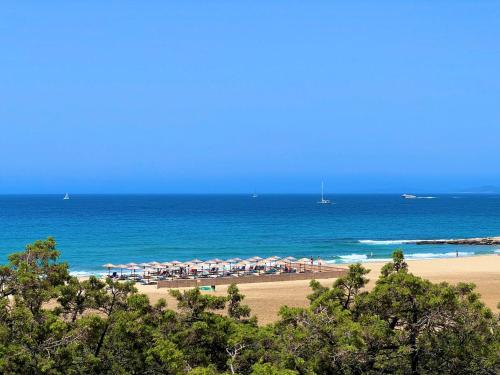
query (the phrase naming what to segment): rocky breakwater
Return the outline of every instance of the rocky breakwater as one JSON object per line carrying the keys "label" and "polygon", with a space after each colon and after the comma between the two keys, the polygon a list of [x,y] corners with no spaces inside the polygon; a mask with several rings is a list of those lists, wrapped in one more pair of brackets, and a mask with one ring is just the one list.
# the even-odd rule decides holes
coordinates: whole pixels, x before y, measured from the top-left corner
{"label": "rocky breakwater", "polygon": [[414,241],[418,245],[439,244],[462,245],[500,245],[500,237],[484,237],[480,238],[476,238],[456,239],[448,239],[428,240],[424,240]]}

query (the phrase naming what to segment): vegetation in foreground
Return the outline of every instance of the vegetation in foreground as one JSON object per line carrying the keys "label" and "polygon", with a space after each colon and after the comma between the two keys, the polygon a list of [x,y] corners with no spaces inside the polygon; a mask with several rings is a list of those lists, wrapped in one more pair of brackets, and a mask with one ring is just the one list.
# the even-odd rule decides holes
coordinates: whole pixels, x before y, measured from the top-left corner
{"label": "vegetation in foreground", "polygon": [[[499,318],[483,305],[471,284],[449,285],[445,283],[435,284],[409,273],[401,251],[395,251],[392,262],[386,265],[372,292],[363,291],[368,271],[361,264],[351,265],[347,276],[337,279],[330,289],[315,281],[311,282],[310,306],[306,308],[282,308],[278,322],[262,327],[258,326],[235,285],[229,287],[227,298],[201,294],[198,289],[171,292],[178,302],[178,312],[169,309],[163,300],[152,306],[147,297],[137,292],[133,284],[93,278],[83,282],[69,275],[67,263],[59,263],[55,240],[49,239],[28,245],[24,251],[10,256],[8,265],[0,267],[0,374],[297,374],[495,374],[499,368],[500,335]],[[55,308],[47,308],[47,302],[58,300]],[[225,309],[227,317],[217,313]]]}

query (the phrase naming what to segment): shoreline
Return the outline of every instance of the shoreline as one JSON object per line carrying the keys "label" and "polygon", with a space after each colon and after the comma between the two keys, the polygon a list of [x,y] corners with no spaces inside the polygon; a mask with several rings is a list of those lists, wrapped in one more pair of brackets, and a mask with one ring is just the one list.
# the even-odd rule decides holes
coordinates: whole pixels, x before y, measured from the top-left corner
{"label": "shoreline", "polygon": [[[494,248],[491,252],[477,253],[458,251],[459,257],[456,256],[456,251],[431,253],[405,253],[405,260],[408,262],[419,261],[442,260],[470,258],[479,257],[500,255],[500,247],[498,248]],[[347,267],[352,264],[359,263],[363,265],[368,265],[380,263],[384,264],[391,261],[392,259],[389,254],[387,258],[372,258],[365,254],[354,254],[344,256],[347,260],[343,262],[338,262],[326,259],[323,260],[325,265],[340,267]],[[97,271],[90,271],[80,270],[72,271],[70,270],[70,274],[80,279],[83,278],[87,278],[90,276],[104,277],[108,275],[108,272],[104,269]],[[124,269],[123,274],[128,273],[129,271]]]}
{"label": "shoreline", "polygon": [[[487,254],[454,258],[422,259],[408,260],[409,271],[416,275],[436,283],[443,282],[454,284],[461,282],[471,282],[476,284],[476,289],[485,305],[494,311],[499,312],[497,305],[500,301],[500,256],[496,254]],[[284,305],[295,307],[304,307],[308,305],[307,295],[311,293],[309,286],[309,280],[295,280],[291,281],[266,282],[250,284],[241,284],[237,286],[245,297],[244,303],[249,305],[253,315],[257,316],[260,325],[273,322],[277,319],[279,308]],[[166,288],[159,289],[154,285],[136,285],[139,292],[147,295],[153,304],[161,298],[166,299],[169,308],[176,309],[176,300],[168,294],[170,289]],[[388,262],[365,262],[365,267],[371,270],[367,276],[370,280],[367,286],[368,291],[372,289],[383,265]],[[214,292],[203,292],[221,296],[226,295],[227,285],[219,285]],[[317,280],[325,286],[331,286],[335,279]],[[345,264],[346,269],[349,264]]]}

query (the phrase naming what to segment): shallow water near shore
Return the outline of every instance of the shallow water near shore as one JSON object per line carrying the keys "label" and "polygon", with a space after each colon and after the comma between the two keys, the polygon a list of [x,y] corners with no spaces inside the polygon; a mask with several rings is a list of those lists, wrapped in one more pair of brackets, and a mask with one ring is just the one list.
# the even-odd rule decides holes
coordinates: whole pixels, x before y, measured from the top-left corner
{"label": "shallow water near shore", "polygon": [[196,257],[201,259],[276,255],[301,257],[320,256],[323,261],[331,263],[374,262],[388,259],[395,248],[403,248],[408,259],[442,258],[460,256],[494,253],[500,251],[498,246],[423,245],[407,244],[404,240],[480,237],[500,235],[500,195],[435,195],[436,199],[403,199],[398,195],[328,195],[336,203],[332,205],[318,205],[316,195],[262,195],[255,199],[248,195],[71,195],[71,200],[62,200],[63,195],[0,195],[0,260],[5,261],[8,254],[23,249],[25,244],[51,235],[56,238],[63,260],[68,261],[75,274],[102,273],[102,263],[120,263],[146,261],[188,260]]}

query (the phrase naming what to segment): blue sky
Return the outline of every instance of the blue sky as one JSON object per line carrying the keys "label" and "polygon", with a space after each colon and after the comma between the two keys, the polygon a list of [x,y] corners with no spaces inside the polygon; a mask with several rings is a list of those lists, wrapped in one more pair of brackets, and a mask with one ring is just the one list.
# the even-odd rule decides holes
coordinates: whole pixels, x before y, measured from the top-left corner
{"label": "blue sky", "polygon": [[3,1],[0,14],[0,193],[126,192],[236,192],[316,192],[322,179],[330,192],[361,192],[450,191],[471,186],[500,183],[500,2],[496,1],[177,1],[121,2]]}

